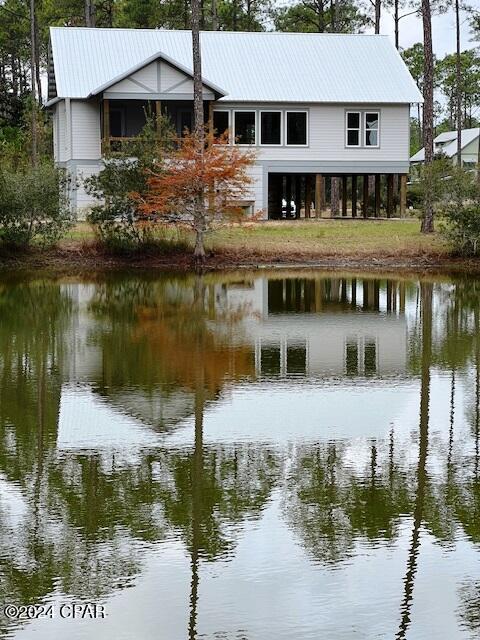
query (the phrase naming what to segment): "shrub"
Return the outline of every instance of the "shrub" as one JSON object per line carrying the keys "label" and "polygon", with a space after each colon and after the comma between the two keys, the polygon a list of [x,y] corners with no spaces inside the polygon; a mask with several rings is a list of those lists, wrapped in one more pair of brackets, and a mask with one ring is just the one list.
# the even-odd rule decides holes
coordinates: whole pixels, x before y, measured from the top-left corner
{"label": "shrub", "polygon": [[480,256],[480,204],[475,204],[453,205],[444,210],[444,223],[442,227],[442,232],[453,248],[459,254],[465,256]]}
{"label": "shrub", "polygon": [[68,206],[67,193],[68,181],[65,171],[55,168],[50,162],[44,161],[35,167],[23,166],[14,170],[6,166],[0,166],[0,239],[4,244],[17,247],[30,245],[35,242],[44,245],[51,244],[57,241],[71,225],[72,219]]}
{"label": "shrub", "polygon": [[424,193],[423,186],[419,182],[415,182],[408,186],[406,202],[408,207],[412,207],[415,209],[420,209],[423,203],[424,197]]}
{"label": "shrub", "polygon": [[480,189],[475,174],[455,167],[446,183],[447,187],[440,210],[443,220],[441,231],[454,250],[462,256],[480,256]]}
{"label": "shrub", "polygon": [[[158,170],[159,156],[173,144],[174,134],[168,119],[161,117],[155,120],[147,115],[146,125],[138,138],[124,145],[120,153],[113,153],[104,160],[104,167],[100,173],[85,180],[85,188],[98,202],[92,209],[87,218],[94,228],[101,242],[111,251],[124,253],[152,247],[156,244],[164,246],[168,235],[163,227],[156,229],[154,224],[143,216],[138,216],[138,193],[141,197],[147,192],[149,176],[154,170]],[[135,191],[136,197],[131,196]]]}

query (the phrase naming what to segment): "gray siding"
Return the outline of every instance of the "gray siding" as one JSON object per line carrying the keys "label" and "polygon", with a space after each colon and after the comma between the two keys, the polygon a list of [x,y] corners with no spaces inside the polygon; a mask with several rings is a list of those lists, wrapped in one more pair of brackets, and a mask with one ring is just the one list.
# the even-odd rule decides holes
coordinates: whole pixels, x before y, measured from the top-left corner
{"label": "gray siding", "polygon": [[[309,114],[309,143],[307,147],[257,147],[258,161],[284,161],[344,163],[375,163],[382,162],[409,163],[409,105],[322,105],[280,104],[264,105],[228,104],[223,102],[215,106],[220,109],[268,109],[307,110]],[[380,112],[380,148],[346,148],[345,143],[345,111],[356,110],[375,110]],[[362,172],[359,165],[358,172]]]}
{"label": "gray siding", "polygon": [[74,100],[71,104],[72,110],[72,158],[82,160],[98,160],[101,156],[100,108],[98,103]]}

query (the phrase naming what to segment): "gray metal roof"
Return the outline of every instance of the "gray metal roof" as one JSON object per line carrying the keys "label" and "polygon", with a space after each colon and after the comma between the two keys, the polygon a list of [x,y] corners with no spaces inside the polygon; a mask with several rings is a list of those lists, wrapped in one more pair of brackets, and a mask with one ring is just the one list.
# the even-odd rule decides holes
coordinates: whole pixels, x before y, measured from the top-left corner
{"label": "gray metal roof", "polygon": [[[457,130],[440,133],[434,140],[434,152],[442,154],[449,158],[454,157],[457,152]],[[461,141],[462,145],[462,150],[479,136],[480,132],[480,128],[462,129],[462,137]],[[422,148],[410,158],[410,162],[424,162],[425,156],[424,148]]]}
{"label": "gray metal roof", "polygon": [[[223,101],[262,102],[412,103],[422,101],[422,97],[403,61],[388,37],[379,35],[355,35],[260,32],[202,32],[201,37],[203,75],[206,83],[222,88],[227,94]],[[183,68],[192,70],[191,32],[185,31],[52,27],[50,31],[58,97],[85,98],[110,81],[158,55],[174,60]]]}

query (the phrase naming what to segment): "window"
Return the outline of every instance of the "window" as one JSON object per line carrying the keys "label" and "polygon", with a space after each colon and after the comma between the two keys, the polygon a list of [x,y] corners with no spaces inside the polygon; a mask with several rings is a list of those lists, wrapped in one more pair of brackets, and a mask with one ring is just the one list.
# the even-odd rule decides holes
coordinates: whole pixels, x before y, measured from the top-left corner
{"label": "window", "polygon": [[260,114],[260,143],[263,145],[281,145],[281,112],[277,111],[268,112],[263,110]]}
{"label": "window", "polygon": [[370,147],[379,147],[379,112],[365,112],[364,116],[365,118],[364,134],[365,136],[365,146]]}
{"label": "window", "polygon": [[238,111],[234,113],[235,135],[235,143],[242,145],[254,145],[256,141],[256,111]]}
{"label": "window", "polygon": [[193,125],[193,111],[188,109],[183,109],[178,112],[177,116],[178,124],[178,136],[183,137],[188,133],[192,131]]}
{"label": "window", "polygon": [[261,374],[269,376],[275,376],[280,374],[281,369],[280,346],[267,346],[261,345]]}
{"label": "window", "polygon": [[306,343],[304,342],[300,344],[287,344],[286,360],[287,360],[286,366],[287,374],[302,375],[306,374]]}
{"label": "window", "polygon": [[303,146],[307,145],[307,112],[303,111],[286,111],[286,144],[289,145]]}
{"label": "window", "polygon": [[364,365],[365,375],[368,376],[375,375],[377,369],[377,365],[376,344],[375,340],[370,340],[365,342],[364,349]]}
{"label": "window", "polygon": [[358,345],[356,337],[351,339],[347,340],[345,353],[346,367],[346,372],[347,376],[354,376],[358,375],[359,371],[359,362]]}
{"label": "window", "polygon": [[123,108],[110,108],[110,135],[113,137],[125,137],[125,112]]}
{"label": "window", "polygon": [[352,147],[356,147],[360,146],[361,134],[360,136],[361,129],[361,125],[360,112],[346,112],[346,146]]}
{"label": "window", "polygon": [[230,125],[230,115],[228,111],[213,111],[213,122],[214,134],[215,138],[218,138],[224,134],[229,129]]}

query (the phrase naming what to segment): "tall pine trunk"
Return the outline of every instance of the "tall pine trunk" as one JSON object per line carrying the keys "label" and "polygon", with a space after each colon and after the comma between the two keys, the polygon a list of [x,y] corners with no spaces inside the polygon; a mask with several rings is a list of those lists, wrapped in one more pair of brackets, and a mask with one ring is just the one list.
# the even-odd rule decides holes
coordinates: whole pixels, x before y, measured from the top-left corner
{"label": "tall pine trunk", "polygon": [[433,196],[433,182],[432,175],[433,153],[433,65],[432,30],[430,0],[422,0],[422,15],[424,38],[424,81],[423,94],[424,98],[423,119],[423,139],[425,154],[424,168],[425,178],[424,209],[421,230],[424,233],[432,233],[434,229]]}
{"label": "tall pine trunk", "polygon": [[[194,127],[197,149],[196,149],[199,171],[203,171],[203,160],[205,140],[203,98],[202,75],[200,40],[200,30],[201,8],[200,0],[192,0],[192,16],[191,20],[192,36],[193,68],[194,90]],[[204,236],[206,228],[205,211],[205,201],[203,188],[199,188],[199,191],[196,197],[194,217],[194,228],[196,236],[194,252],[194,256],[197,263],[203,262],[205,259]],[[200,179],[199,184],[203,183]]]}
{"label": "tall pine trunk", "polygon": [[380,32],[381,7],[381,0],[375,0],[375,34],[379,34]]}
{"label": "tall pine trunk", "polygon": [[456,30],[456,110],[457,140],[457,163],[458,167],[462,167],[462,161],[461,157],[462,153],[462,86],[461,63],[461,50],[460,27],[460,13],[459,0],[455,0]]}
{"label": "tall pine trunk", "polygon": [[37,124],[36,93],[36,75],[35,66],[36,54],[35,11],[35,0],[30,0],[30,37],[31,41],[30,54],[31,78],[31,94],[32,98],[31,111],[31,162],[34,167],[37,163]]}
{"label": "tall pine trunk", "polygon": [[95,5],[93,0],[85,0],[85,23],[87,27],[95,27]]}
{"label": "tall pine trunk", "polygon": [[35,41],[35,64],[36,80],[37,96],[39,105],[42,105],[43,101],[42,94],[41,80],[40,57],[40,39],[39,34],[38,21],[35,13],[34,19]]}

